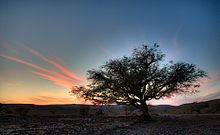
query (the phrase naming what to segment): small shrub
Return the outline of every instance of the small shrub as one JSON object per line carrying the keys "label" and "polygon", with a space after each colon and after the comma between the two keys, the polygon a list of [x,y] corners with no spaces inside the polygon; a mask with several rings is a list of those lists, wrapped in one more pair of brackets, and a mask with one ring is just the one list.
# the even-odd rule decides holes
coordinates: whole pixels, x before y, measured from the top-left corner
{"label": "small shrub", "polygon": [[103,111],[100,109],[94,114],[99,115],[103,115]]}
{"label": "small shrub", "polygon": [[3,108],[3,110],[5,113],[6,114],[12,114],[13,113],[11,109],[9,108]]}
{"label": "small shrub", "polygon": [[89,107],[86,106],[82,106],[80,109],[80,115],[84,117],[89,116]]}
{"label": "small shrub", "polygon": [[22,108],[16,108],[15,111],[19,116],[26,116],[28,113],[30,109],[29,108],[25,108],[21,107]]}
{"label": "small shrub", "polygon": [[51,114],[54,114],[52,115],[56,114],[56,111],[55,110],[50,110]]}

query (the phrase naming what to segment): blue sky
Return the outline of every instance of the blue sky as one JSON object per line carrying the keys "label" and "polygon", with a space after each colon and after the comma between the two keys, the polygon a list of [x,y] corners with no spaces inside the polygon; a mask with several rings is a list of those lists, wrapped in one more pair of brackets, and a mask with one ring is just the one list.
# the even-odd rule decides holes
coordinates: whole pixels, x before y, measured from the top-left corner
{"label": "blue sky", "polygon": [[[107,60],[125,55],[129,55],[132,49],[143,44],[152,44],[157,41],[165,55],[167,60],[184,61],[198,65],[201,69],[205,70],[212,76],[207,87],[201,87],[201,92],[191,99],[188,97],[182,97],[175,99],[174,104],[180,104],[189,101],[202,100],[209,96],[208,99],[219,98],[220,85],[218,85],[220,72],[220,37],[220,2],[216,0],[169,0],[165,1],[161,0],[113,0],[109,1],[105,0],[84,0],[78,1],[62,0],[48,0],[44,1],[28,0],[22,0],[18,1],[14,0],[8,1],[0,0],[0,52],[2,56],[0,59],[0,86],[1,102],[35,102],[31,99],[38,97],[42,98],[46,96],[56,98],[51,104],[62,98],[68,99],[68,104],[77,100],[70,96],[67,89],[62,87],[50,79],[46,78],[35,71],[32,71],[34,67],[5,57],[3,56],[8,56],[15,58],[19,58],[48,69],[56,69],[53,64],[49,63],[30,51],[31,49],[39,53],[43,56],[51,59],[62,64],[71,71],[85,80],[87,70],[101,66]],[[16,98],[12,93],[19,93],[23,93],[25,101]],[[216,96],[209,97],[211,94]]]}

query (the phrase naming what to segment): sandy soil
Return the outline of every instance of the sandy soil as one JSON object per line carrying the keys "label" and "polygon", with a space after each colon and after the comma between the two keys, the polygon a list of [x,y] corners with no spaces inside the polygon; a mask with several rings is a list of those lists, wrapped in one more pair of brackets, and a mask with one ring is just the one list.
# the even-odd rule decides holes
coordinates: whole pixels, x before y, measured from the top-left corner
{"label": "sandy soil", "polygon": [[32,117],[28,116],[24,117],[10,116],[0,116],[0,135],[36,135],[66,135],[70,134],[75,135],[121,135],[220,135],[220,115],[209,115],[172,115],[154,116],[152,122],[144,121],[136,117],[91,117],[93,118],[85,117],[83,118],[67,116],[45,117]]}

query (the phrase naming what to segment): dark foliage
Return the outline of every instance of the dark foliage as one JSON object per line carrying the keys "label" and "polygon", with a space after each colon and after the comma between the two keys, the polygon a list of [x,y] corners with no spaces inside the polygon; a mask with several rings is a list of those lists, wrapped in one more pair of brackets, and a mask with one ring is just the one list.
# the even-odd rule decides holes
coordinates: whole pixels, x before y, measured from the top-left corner
{"label": "dark foliage", "polygon": [[148,117],[149,116],[146,101],[153,99],[159,99],[163,97],[167,97],[172,96],[175,94],[188,93],[192,93],[196,92],[199,86],[198,79],[208,76],[206,72],[197,68],[195,65],[183,62],[179,62],[175,63],[171,61],[170,63],[166,64],[162,64],[165,55],[160,51],[159,46],[155,43],[153,47],[144,45],[142,47],[134,49],[132,55],[129,57],[125,56],[121,58],[115,59],[110,60],[98,69],[89,70],[88,73],[89,76],[88,79],[92,80],[91,84],[86,87],[75,87],[72,89],[72,93],[76,93],[88,100],[92,100],[96,103],[111,103],[126,104],[130,104],[143,111],[143,114]]}

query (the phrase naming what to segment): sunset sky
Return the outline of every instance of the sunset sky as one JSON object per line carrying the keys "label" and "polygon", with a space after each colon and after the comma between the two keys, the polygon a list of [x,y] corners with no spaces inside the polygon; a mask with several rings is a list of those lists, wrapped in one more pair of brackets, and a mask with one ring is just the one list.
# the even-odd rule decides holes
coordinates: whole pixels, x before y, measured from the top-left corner
{"label": "sunset sky", "polygon": [[183,61],[195,64],[200,68],[208,72],[209,78],[201,80],[200,92],[194,95],[184,95],[162,100],[147,102],[151,104],[168,104],[177,105],[185,103],[215,99],[220,97],[220,2],[217,0],[129,0],[44,0],[40,1],[34,0],[0,0],[0,103],[20,103],[43,104],[63,104],[84,103],[83,99],[79,99],[69,93],[71,87],[75,85],[84,85],[88,83],[86,80],[86,70],[97,68],[106,61],[112,58],[122,57],[124,55],[130,55],[133,48],[146,44],[158,43],[163,51],[166,55],[165,59],[168,61],[173,60],[174,62]]}

